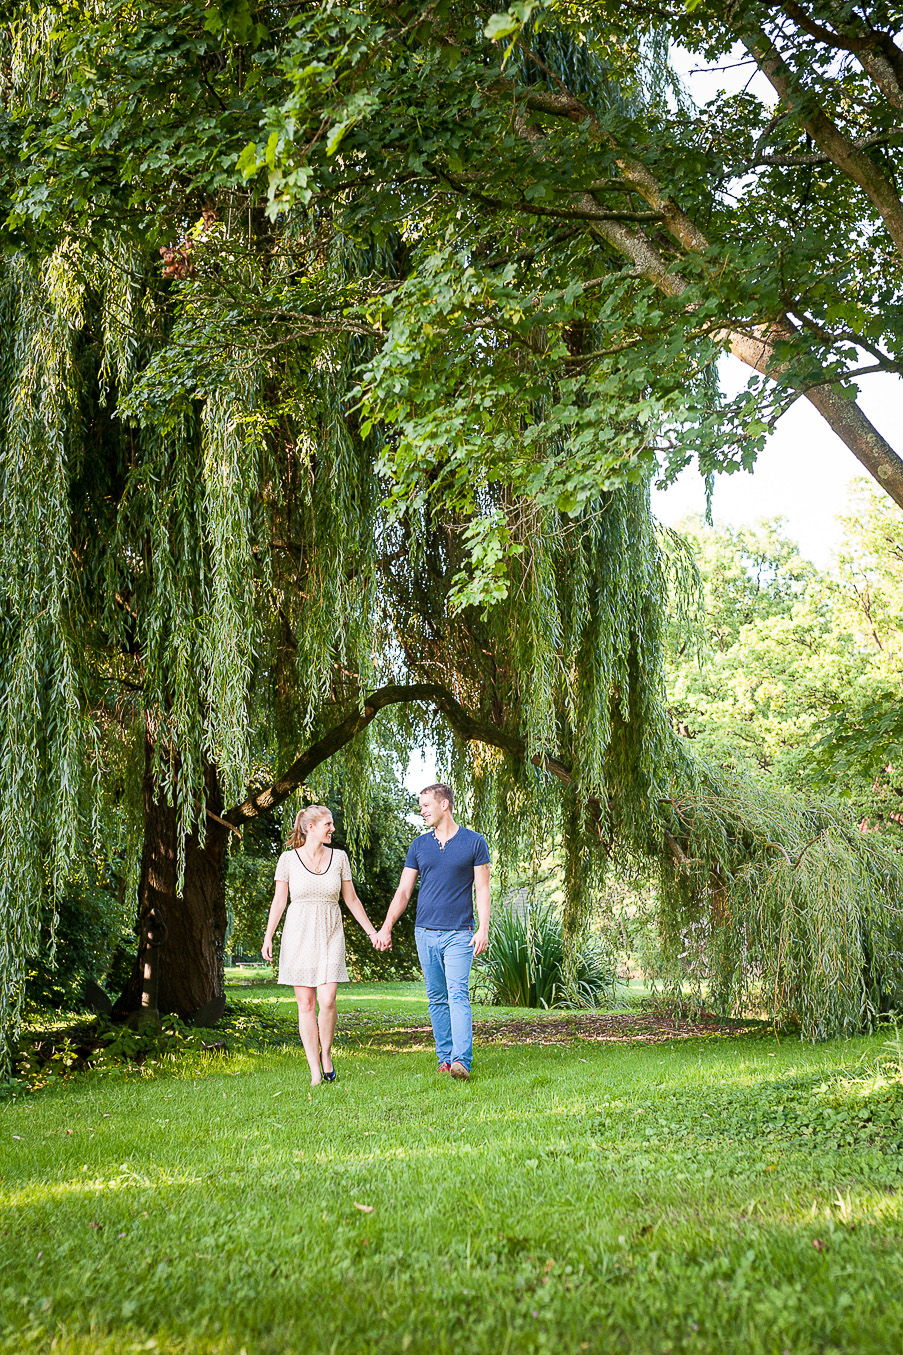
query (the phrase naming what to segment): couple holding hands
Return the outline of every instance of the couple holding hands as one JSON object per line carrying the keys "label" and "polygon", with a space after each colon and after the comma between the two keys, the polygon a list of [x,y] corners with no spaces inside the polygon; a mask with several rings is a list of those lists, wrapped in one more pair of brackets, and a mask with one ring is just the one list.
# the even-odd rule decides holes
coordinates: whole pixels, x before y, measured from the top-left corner
{"label": "couple holding hands", "polygon": [[[415,940],[425,979],[439,1071],[468,1081],[472,1062],[472,1019],[468,983],[473,959],[487,948],[490,909],[488,844],[483,836],[454,823],[453,792],[440,782],[424,789],[419,796],[420,812],[428,830],[411,843],[400,880],[381,929],[376,931],[355,891],[346,852],[330,847],[335,822],[325,806],[311,806],[297,814],[287,850],[279,857],[275,874],[276,886],[261,954],[272,961],[274,933],[288,904],[280,951],[279,983],[293,986],[299,1012],[299,1033],[310,1068],[312,1085],[337,1078],[332,1060],[337,984],[348,981],[340,897],[378,950],[390,949],[392,927],[408,905],[419,874],[420,882],[415,923]],[[475,894],[478,926],[473,930]]]}

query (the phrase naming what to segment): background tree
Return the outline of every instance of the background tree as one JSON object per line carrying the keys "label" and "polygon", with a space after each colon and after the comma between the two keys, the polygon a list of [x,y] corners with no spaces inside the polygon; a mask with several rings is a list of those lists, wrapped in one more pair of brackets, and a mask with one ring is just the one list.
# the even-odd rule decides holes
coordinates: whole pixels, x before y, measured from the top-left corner
{"label": "background tree", "polygon": [[669,703],[676,728],[702,754],[716,763],[737,767],[788,792],[810,792],[822,786],[851,802],[863,829],[883,828],[897,842],[899,727],[895,689],[900,680],[901,588],[898,514],[862,482],[855,516],[849,517],[836,571],[821,573],[804,559],[777,522],[752,528],[713,530],[698,522],[685,524],[684,534],[693,549],[700,571],[704,602],[702,654],[687,643],[672,648],[667,677]]}
{"label": "background tree", "polygon": [[[512,62],[484,36],[484,17],[467,7],[421,12],[201,8],[190,2],[49,15],[17,9],[6,60],[5,190],[11,201],[3,293],[4,628],[0,661],[7,738],[0,777],[20,811],[0,827],[0,911],[6,1011],[14,1000],[47,868],[58,892],[112,741],[134,749],[130,785],[140,787],[142,949],[121,1010],[146,1000],[160,913],[169,937],[154,1000],[190,1016],[219,990],[226,922],[224,871],[226,835],[292,796],[317,766],[347,750],[338,768],[350,827],[363,822],[368,779],[361,733],[381,709],[426,701],[450,729],[449,754],[504,859],[556,824],[565,836],[569,928],[576,931],[592,880],[590,845],[653,857],[663,869],[666,933],[676,941],[704,914],[716,943],[736,892],[724,1001],[734,1001],[752,970],[775,974],[775,1008],[800,1013],[812,1033],[856,1026],[897,991],[893,861],[823,806],[774,806],[690,758],[669,727],[663,688],[667,582],[683,565],[650,522],[647,484],[659,455],[673,466],[698,453],[704,469],[753,455],[764,428],[756,397],[720,403],[710,373],[736,311],[770,355],[752,277],[717,255],[729,302],[699,260],[706,250],[676,248],[685,221],[624,152],[662,117],[643,43],[619,25],[604,42],[577,30],[563,9]],[[807,337],[782,381],[836,380],[842,349]],[[819,398],[868,441],[874,469],[897,464],[829,384]],[[816,964],[802,899],[820,909],[840,977]],[[805,963],[788,969],[782,929],[790,915]],[[824,910],[824,880],[835,856],[839,908]],[[791,873],[762,866],[776,841]],[[519,35],[518,16],[490,26]],[[415,727],[400,717],[399,746]]]}

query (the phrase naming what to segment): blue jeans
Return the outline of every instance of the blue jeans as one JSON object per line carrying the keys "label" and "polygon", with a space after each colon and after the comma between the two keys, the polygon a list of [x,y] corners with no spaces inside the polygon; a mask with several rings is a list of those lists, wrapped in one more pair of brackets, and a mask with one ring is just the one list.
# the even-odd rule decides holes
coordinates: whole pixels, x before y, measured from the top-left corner
{"label": "blue jeans", "polygon": [[438,1063],[460,1061],[469,1071],[472,1063],[472,1015],[469,996],[469,980],[473,959],[473,951],[470,943],[473,933],[469,928],[458,930],[441,930],[415,927],[415,936],[418,953],[426,984],[430,1017],[435,1040]]}

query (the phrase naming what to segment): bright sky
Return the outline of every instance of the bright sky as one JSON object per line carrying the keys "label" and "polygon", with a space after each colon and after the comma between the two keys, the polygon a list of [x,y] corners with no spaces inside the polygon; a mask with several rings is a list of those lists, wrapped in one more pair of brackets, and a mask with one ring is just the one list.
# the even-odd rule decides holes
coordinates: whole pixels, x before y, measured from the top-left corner
{"label": "bright sky", "polygon": [[[805,398],[798,400],[779,422],[751,473],[716,476],[713,500],[713,517],[716,524],[747,525],[766,518],[785,517],[789,536],[798,541],[804,554],[822,568],[829,566],[842,532],[836,518],[847,511],[850,481],[868,474]],[[896,446],[903,428],[903,380],[880,373],[861,380],[859,404],[876,427]],[[668,526],[676,526],[686,515],[705,512],[704,483],[695,468],[687,468],[668,491],[653,491],[653,513]],[[722,385],[728,392],[743,386],[753,371],[729,356],[722,363]]]}
{"label": "bright sky", "polygon": [[[405,787],[416,796],[427,785],[433,783],[437,780],[437,771],[435,763],[435,752],[431,747],[412,753],[404,780]],[[422,827],[423,822],[419,815],[415,813],[411,816],[411,821]]]}
{"label": "bright sky", "polygon": [[[803,553],[821,568],[828,567],[842,534],[836,517],[848,511],[849,481],[867,474],[806,399],[799,399],[781,420],[752,472],[716,477],[712,516],[716,524],[748,525],[766,518],[785,517],[789,535],[798,541]],[[720,69],[705,69],[699,58],[673,47],[670,58],[695,103],[700,106],[724,89],[733,92],[748,87],[768,104],[777,101],[773,89],[738,45]],[[861,380],[859,404],[878,430],[899,450],[903,428],[903,379],[877,373]],[[668,526],[676,526],[686,515],[705,512],[704,484],[696,471],[689,468],[668,492],[653,494],[653,513]],[[753,373],[737,360],[726,356],[721,365],[722,386],[730,395],[743,388]]]}

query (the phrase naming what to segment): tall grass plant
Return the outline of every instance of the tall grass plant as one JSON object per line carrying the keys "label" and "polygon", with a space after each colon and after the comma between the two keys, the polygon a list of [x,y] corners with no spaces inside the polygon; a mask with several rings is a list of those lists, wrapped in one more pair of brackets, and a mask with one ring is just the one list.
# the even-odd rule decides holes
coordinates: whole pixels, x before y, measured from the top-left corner
{"label": "tall grass plant", "polygon": [[616,972],[614,962],[599,941],[587,937],[569,956],[560,912],[552,904],[541,904],[520,912],[509,909],[497,909],[491,922],[489,948],[476,970],[476,991],[498,1005],[526,1008],[593,1007],[614,1001]]}

